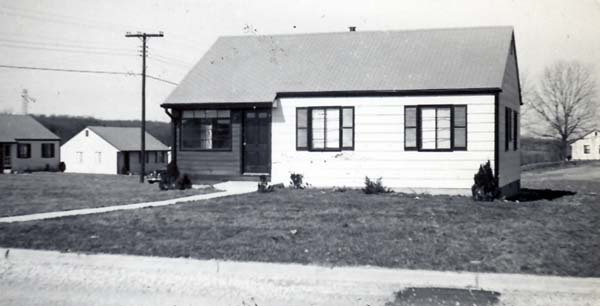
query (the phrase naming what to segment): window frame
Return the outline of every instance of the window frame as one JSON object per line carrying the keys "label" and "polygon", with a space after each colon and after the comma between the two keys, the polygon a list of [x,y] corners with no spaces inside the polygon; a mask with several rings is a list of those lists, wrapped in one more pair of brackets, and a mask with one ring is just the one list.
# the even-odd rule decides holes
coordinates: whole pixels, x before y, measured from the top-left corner
{"label": "window frame", "polygon": [[[51,158],[55,158],[56,154],[55,152],[56,150],[55,143],[42,143],[41,146],[41,158],[49,159]],[[51,149],[52,150],[48,151],[52,153],[48,156],[45,155],[46,152],[44,148],[46,146],[51,146]]]}
{"label": "window frame", "polygon": [[[233,131],[234,111],[231,109],[186,109],[181,111],[181,115],[178,119],[179,123],[178,125],[179,135],[178,134],[179,141],[179,151],[200,152],[233,152],[233,137],[232,139]],[[191,118],[184,118],[184,112],[191,111],[193,112],[198,111],[217,111],[217,118],[210,118],[216,120],[223,119],[227,119],[224,117],[218,117],[218,111],[229,111],[229,125],[230,125],[227,137],[229,140],[229,148],[213,148],[209,149],[193,148],[183,147],[183,120]],[[196,119],[195,117],[190,119]]]}
{"label": "window frame", "polygon": [[[17,158],[20,159],[30,159],[32,155],[31,148],[31,144],[29,143],[18,143],[17,146]],[[27,147],[27,154],[25,155],[21,154],[21,149],[20,151],[21,146],[23,146]]]}
{"label": "window frame", "polygon": [[[420,105],[405,105],[404,122],[404,143],[405,151],[432,152],[443,152],[466,151],[468,150],[468,104],[422,104]],[[430,108],[436,109],[436,148],[437,146],[437,109],[444,108],[450,108],[450,148],[444,149],[422,149],[422,109],[432,109]],[[416,147],[406,147],[406,108],[416,108]],[[465,128],[465,147],[459,147],[455,145],[455,134],[454,130],[457,128]],[[465,111],[465,126],[456,126],[454,121],[456,109],[459,107],[464,107]]]}
{"label": "window frame", "polygon": [[583,154],[591,154],[591,150],[590,145],[584,144],[583,147]]}
{"label": "window frame", "polygon": [[[355,106],[317,106],[315,107],[296,107],[296,122],[295,126],[296,146],[296,151],[321,152],[330,152],[353,151],[355,147]],[[326,148],[326,137],[324,140],[324,148],[313,148],[312,143],[312,114],[313,110],[322,110],[325,112],[330,109],[338,110],[339,114],[339,124],[338,128],[339,132],[339,144],[338,148]],[[344,127],[343,114],[344,109],[352,109],[352,127]],[[343,130],[352,128],[352,146],[343,146]],[[298,129],[306,129],[307,135],[306,147],[300,147],[298,144]],[[306,120],[307,120],[306,127],[298,127],[298,117],[299,111],[304,111],[305,110],[307,115]],[[327,125],[325,124],[325,129],[324,133],[327,134]]]}

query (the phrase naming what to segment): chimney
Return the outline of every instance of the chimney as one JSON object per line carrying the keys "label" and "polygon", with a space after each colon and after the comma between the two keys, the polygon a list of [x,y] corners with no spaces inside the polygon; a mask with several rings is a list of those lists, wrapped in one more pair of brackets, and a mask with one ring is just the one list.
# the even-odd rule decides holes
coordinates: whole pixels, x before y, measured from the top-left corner
{"label": "chimney", "polygon": [[349,26],[348,28],[350,32],[356,32],[356,26]]}

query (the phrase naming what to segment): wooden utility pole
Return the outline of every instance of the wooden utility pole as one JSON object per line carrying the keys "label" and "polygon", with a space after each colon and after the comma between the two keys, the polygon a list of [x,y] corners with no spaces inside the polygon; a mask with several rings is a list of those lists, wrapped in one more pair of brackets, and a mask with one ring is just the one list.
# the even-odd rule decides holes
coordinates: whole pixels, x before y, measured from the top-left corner
{"label": "wooden utility pole", "polygon": [[134,34],[127,32],[125,36],[129,38],[134,37],[141,38],[142,42],[142,103],[141,136],[141,152],[140,150],[141,158],[140,183],[144,183],[146,157],[145,142],[145,105],[146,73],[146,67],[147,45],[147,39],[151,37],[164,37],[163,32],[159,32],[158,34],[145,33],[138,32]]}

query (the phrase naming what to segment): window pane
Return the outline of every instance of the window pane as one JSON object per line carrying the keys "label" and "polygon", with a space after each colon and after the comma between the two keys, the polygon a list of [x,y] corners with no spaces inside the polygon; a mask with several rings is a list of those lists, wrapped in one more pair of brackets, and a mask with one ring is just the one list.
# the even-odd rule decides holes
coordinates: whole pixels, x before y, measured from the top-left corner
{"label": "window pane", "polygon": [[464,106],[455,106],[454,109],[454,125],[458,127],[465,127],[466,125],[466,107]]}
{"label": "window pane", "polygon": [[259,118],[262,119],[268,118],[268,113],[264,112],[260,112],[258,115]]}
{"label": "window pane", "polygon": [[436,109],[432,108],[423,108],[421,111],[421,149],[436,149],[436,133],[435,129],[436,121],[435,112],[436,114]]}
{"label": "window pane", "polygon": [[252,112],[247,112],[246,114],[246,118],[252,119],[256,118],[256,113]]}
{"label": "window pane", "polygon": [[209,118],[216,118],[217,116],[217,111],[215,110],[207,110],[206,113],[206,117]]}
{"label": "window pane", "polygon": [[230,110],[219,110],[218,113],[218,117],[221,118],[229,118],[230,116]]}
{"label": "window pane", "polygon": [[408,127],[416,127],[416,107],[409,107],[405,108],[405,126]]}
{"label": "window pane", "polygon": [[342,118],[343,127],[353,127],[353,111],[355,111],[351,108],[344,108],[342,109],[343,115],[343,120]]}
{"label": "window pane", "polygon": [[326,109],[326,148],[340,148],[340,138],[339,140],[340,134],[340,113],[339,109]]}
{"label": "window pane", "polygon": [[307,127],[307,109],[297,109],[297,126],[300,127]]}
{"label": "window pane", "polygon": [[413,148],[417,147],[417,143],[416,134],[417,129],[415,128],[406,128],[405,131],[405,147],[409,148]]}
{"label": "window pane", "polygon": [[325,114],[325,109],[312,109],[312,128],[311,132],[312,140],[312,148],[319,149],[323,149],[325,146],[325,128],[324,124]]}
{"label": "window pane", "polygon": [[[182,117],[185,118],[193,118],[194,116],[194,111],[183,111]],[[87,132],[89,131],[86,131],[86,135],[87,137]]]}
{"label": "window pane", "polygon": [[306,148],[307,146],[307,130],[305,129],[298,129],[297,132],[297,147],[302,148]]}
{"label": "window pane", "polygon": [[455,128],[454,131],[454,146],[460,148],[465,148],[466,146],[466,128]]}
{"label": "window pane", "polygon": [[348,148],[352,148],[353,146],[353,129],[351,128],[345,128],[344,127],[343,132],[342,146]]}
{"label": "window pane", "polygon": [[451,145],[450,138],[451,140],[450,108],[437,108],[437,149],[450,149]]}

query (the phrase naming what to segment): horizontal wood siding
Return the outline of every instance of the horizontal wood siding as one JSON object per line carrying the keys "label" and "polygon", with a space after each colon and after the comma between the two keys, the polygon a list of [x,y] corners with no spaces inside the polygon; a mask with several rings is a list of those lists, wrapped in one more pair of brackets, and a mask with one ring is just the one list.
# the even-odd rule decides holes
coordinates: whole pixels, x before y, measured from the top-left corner
{"label": "horizontal wood siding", "polygon": [[[511,46],[512,50],[508,56],[503,81],[502,91],[499,95],[499,112],[498,116],[499,122],[498,126],[499,130],[499,185],[502,187],[520,179],[520,139],[517,139],[519,148],[515,151],[511,142],[508,152],[505,149],[505,119],[506,107],[518,112],[520,121],[520,106],[519,84],[517,67],[514,46],[514,42]],[[520,127],[520,123],[517,125]]]}
{"label": "horizontal wood siding", "polygon": [[232,110],[231,114],[232,124],[232,147],[231,151],[191,151],[181,150],[179,139],[180,139],[180,125],[178,125],[177,132],[177,163],[181,172],[189,174],[193,176],[216,175],[241,175],[241,141],[242,137],[241,114],[241,110]]}
{"label": "horizontal wood siding", "polygon": [[[315,186],[341,186],[358,187],[363,186],[366,175],[372,178],[382,177],[385,185],[396,188],[435,189],[456,189],[468,193],[473,183],[473,177],[480,164],[490,160],[494,165],[494,95],[466,95],[462,96],[371,97],[323,98],[281,98],[273,113],[272,154],[272,181],[288,183],[291,172],[304,174],[305,181]],[[460,104],[467,105],[468,135],[468,151],[430,152],[404,151],[404,105],[433,105],[435,104]],[[315,107],[318,106],[355,106],[355,151],[323,152],[295,151],[295,116],[297,107]]]}

